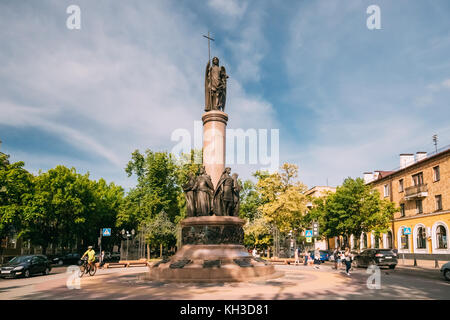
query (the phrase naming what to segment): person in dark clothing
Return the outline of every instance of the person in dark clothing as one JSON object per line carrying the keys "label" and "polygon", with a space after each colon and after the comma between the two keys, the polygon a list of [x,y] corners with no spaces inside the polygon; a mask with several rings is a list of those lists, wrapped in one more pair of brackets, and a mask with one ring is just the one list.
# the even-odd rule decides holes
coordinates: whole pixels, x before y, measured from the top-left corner
{"label": "person in dark clothing", "polygon": [[349,275],[350,275],[349,271],[351,267],[352,257],[352,255],[349,248],[347,247],[344,254],[344,262],[346,266],[346,274]]}

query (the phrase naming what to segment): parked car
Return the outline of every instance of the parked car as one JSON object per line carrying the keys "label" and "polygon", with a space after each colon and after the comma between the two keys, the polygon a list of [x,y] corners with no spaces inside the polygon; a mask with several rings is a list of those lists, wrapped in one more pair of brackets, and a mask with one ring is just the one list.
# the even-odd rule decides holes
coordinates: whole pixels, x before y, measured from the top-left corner
{"label": "parked car", "polygon": [[[328,261],[330,256],[329,252],[325,250],[319,250],[320,258],[321,261]],[[309,254],[314,256],[314,251],[309,251]]]}
{"label": "parked car", "polygon": [[370,265],[383,266],[387,266],[391,269],[395,269],[398,262],[397,259],[397,255],[390,249],[366,249],[361,254],[354,256],[354,263],[356,267],[367,267]]}
{"label": "parked car", "polygon": [[57,256],[55,257],[51,260],[53,264],[62,265],[81,265],[81,255],[78,253],[68,253],[68,254],[60,256]]}
{"label": "parked car", "polygon": [[17,256],[12,259],[7,263],[2,265],[0,275],[3,278],[13,278],[21,276],[25,277],[29,277],[32,275],[40,273],[46,275],[50,274],[51,268],[51,264],[47,257],[43,255],[25,255],[23,256]]}
{"label": "parked car", "polygon": [[444,278],[448,281],[450,281],[450,262],[448,262],[446,263],[442,266],[440,270]]}
{"label": "parked car", "polygon": [[110,256],[111,263],[112,262],[119,262],[120,260],[120,252],[112,252]]}

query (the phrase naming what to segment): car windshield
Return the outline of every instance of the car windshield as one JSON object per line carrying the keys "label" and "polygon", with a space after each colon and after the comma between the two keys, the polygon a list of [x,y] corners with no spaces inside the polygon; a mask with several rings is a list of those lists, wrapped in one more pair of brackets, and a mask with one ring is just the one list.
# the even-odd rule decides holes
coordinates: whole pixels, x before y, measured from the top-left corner
{"label": "car windshield", "polygon": [[21,263],[26,262],[30,260],[31,260],[31,256],[19,256],[15,257],[8,262],[13,264],[17,263]]}
{"label": "car windshield", "polygon": [[386,255],[393,255],[393,252],[390,250],[378,250],[378,252],[376,253],[380,253]]}

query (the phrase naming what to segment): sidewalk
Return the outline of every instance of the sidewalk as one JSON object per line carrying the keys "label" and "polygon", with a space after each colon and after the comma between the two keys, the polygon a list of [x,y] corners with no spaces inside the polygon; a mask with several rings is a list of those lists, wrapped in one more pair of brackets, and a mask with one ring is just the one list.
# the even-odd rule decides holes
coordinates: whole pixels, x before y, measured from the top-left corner
{"label": "sidewalk", "polygon": [[439,260],[438,263],[439,267],[435,269],[435,261],[433,260],[416,260],[417,264],[416,268],[414,265],[414,260],[412,259],[404,259],[403,261],[402,257],[398,258],[398,263],[397,267],[405,268],[409,268],[435,270],[440,270],[443,264],[447,263],[448,261]]}

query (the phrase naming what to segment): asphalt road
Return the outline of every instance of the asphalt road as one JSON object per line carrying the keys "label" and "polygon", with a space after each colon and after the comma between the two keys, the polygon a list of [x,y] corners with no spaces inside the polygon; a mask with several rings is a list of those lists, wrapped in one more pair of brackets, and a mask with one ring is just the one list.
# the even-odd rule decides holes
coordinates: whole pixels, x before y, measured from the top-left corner
{"label": "asphalt road", "polygon": [[[367,274],[366,269],[357,269],[348,276],[341,270],[332,270],[330,264],[324,264],[319,270],[304,266],[280,265],[275,268],[285,274],[273,280],[239,283],[186,284],[174,283],[161,283],[145,281],[139,278],[148,270],[144,267],[99,270],[95,276],[81,278],[80,289],[70,289],[67,285],[67,279],[71,276],[66,271],[67,267],[58,267],[53,269],[49,276],[36,276],[26,279],[0,279],[0,299],[12,300],[17,299],[162,299],[179,299],[183,300],[210,299],[329,299],[337,300],[342,299],[348,300],[359,299],[384,299],[388,300],[399,299],[450,299],[450,282],[443,280],[438,270],[415,270],[400,268],[393,270],[381,269],[379,280],[379,288],[369,288],[367,284],[368,278],[374,274]],[[375,282],[369,282],[375,287]]]}

